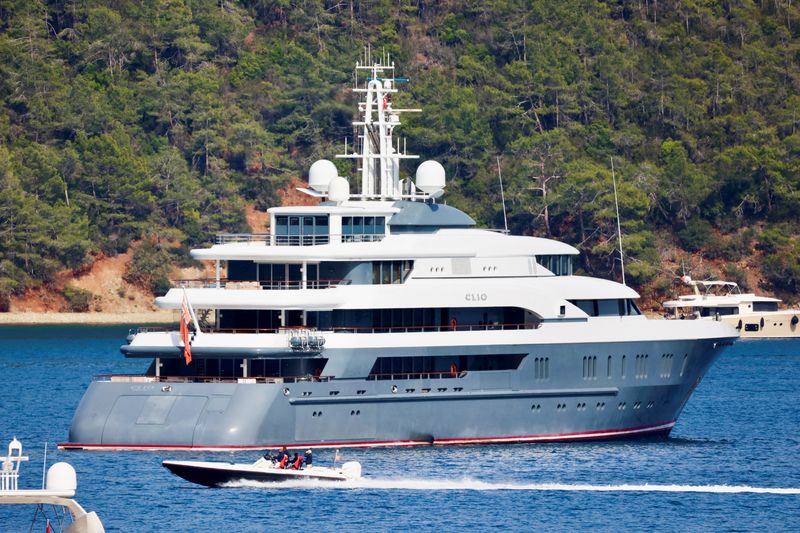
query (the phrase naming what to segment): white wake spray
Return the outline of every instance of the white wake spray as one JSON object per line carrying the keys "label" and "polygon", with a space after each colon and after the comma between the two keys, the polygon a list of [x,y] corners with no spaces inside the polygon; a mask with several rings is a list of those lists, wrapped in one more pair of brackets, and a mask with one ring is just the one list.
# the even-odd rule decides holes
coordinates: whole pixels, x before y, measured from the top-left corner
{"label": "white wake spray", "polygon": [[789,495],[800,495],[800,488],[755,487],[744,485],[691,485],[627,484],[605,485],[549,483],[493,483],[468,478],[458,479],[398,479],[362,478],[357,480],[342,482],[334,482],[305,479],[287,481],[278,483],[270,482],[239,481],[226,484],[226,487],[241,487],[275,489],[283,490],[289,488],[315,489],[378,490],[474,491],[533,491],[550,492],[554,491],[603,492],[658,492],[681,493],[709,493],[730,494],[747,493]]}

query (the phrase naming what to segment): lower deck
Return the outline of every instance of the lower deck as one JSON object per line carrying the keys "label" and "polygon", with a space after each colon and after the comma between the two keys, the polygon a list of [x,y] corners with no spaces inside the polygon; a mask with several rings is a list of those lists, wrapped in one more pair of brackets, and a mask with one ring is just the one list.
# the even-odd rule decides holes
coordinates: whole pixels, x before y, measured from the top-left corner
{"label": "lower deck", "polygon": [[[490,358],[484,357],[487,347],[443,347],[413,356],[404,355],[402,349],[326,350],[324,370],[319,375],[253,376],[108,376],[92,383],[76,412],[65,448],[100,449],[216,449],[269,448],[279,446],[366,446],[534,441],[610,438],[669,432],[689,396],[710,365],[733,339],[713,339],[593,345],[507,346]],[[483,366],[437,367],[470,355]],[[495,367],[501,357],[506,366]]]}

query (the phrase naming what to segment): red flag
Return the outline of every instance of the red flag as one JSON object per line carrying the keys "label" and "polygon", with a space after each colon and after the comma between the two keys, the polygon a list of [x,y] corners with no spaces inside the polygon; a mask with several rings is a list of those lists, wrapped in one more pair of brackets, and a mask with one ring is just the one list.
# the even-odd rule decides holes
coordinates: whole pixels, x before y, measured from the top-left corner
{"label": "red flag", "polygon": [[180,335],[184,345],[184,356],[186,364],[189,365],[192,361],[191,348],[189,336],[189,330],[188,326],[191,321],[191,316],[185,297],[182,303],[180,323]]}

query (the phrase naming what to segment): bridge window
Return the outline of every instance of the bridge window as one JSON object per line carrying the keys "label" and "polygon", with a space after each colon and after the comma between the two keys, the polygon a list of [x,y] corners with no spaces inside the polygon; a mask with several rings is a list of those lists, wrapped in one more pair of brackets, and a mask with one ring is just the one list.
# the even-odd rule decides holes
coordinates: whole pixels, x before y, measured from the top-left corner
{"label": "bridge window", "polygon": [[753,312],[763,312],[776,311],[778,310],[778,306],[777,302],[753,302]]}
{"label": "bridge window", "polygon": [[738,315],[738,308],[734,307],[699,307],[695,309],[699,309],[701,316],[707,317],[711,316]]}
{"label": "bridge window", "polygon": [[376,240],[380,240],[385,234],[385,216],[342,216],[342,242],[370,242]]}
{"label": "bridge window", "polygon": [[536,257],[537,262],[555,275],[560,276],[565,276],[572,275],[573,271],[572,260],[572,255],[540,255]]}
{"label": "bridge window", "polygon": [[329,240],[329,219],[328,215],[307,215],[303,216],[297,215],[277,215],[275,218],[275,241],[276,245],[290,245],[294,246],[303,245],[311,245],[328,244]]}

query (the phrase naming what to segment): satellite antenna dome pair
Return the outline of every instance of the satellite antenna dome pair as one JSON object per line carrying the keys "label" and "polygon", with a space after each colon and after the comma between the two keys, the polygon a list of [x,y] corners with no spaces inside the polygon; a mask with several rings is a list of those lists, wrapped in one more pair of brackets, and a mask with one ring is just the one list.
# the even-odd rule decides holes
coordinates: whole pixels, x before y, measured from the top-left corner
{"label": "satellite antenna dome pair", "polygon": [[319,192],[327,195],[329,200],[338,203],[348,200],[350,195],[349,187],[349,183],[345,178],[338,176],[338,171],[334,163],[328,160],[323,159],[317,161],[312,164],[309,170],[309,186],[313,189]]}
{"label": "satellite antenna dome pair", "polygon": [[[338,176],[338,171],[334,163],[328,160],[322,159],[313,163],[309,170],[309,187],[316,191],[327,195],[330,201],[341,202],[348,200],[350,195],[349,183],[345,178]],[[446,184],[446,175],[444,167],[438,162],[433,160],[428,160],[419,165],[416,171],[416,187],[425,193],[435,198],[440,197]]]}

